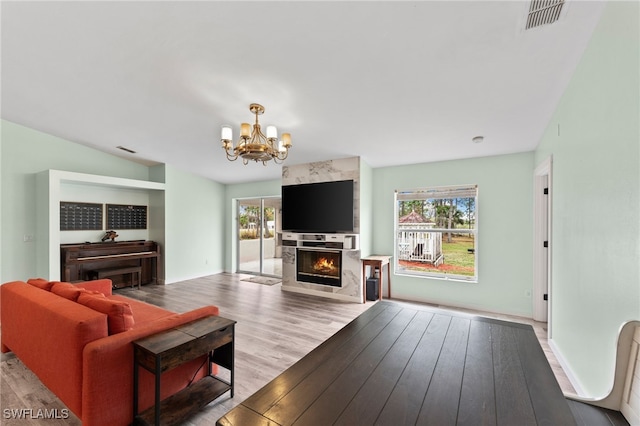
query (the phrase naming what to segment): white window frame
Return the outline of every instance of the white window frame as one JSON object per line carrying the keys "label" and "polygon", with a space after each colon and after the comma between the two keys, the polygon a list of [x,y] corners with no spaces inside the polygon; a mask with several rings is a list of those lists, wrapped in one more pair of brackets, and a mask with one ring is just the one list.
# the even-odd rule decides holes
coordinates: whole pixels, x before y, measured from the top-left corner
{"label": "white window frame", "polygon": [[[406,190],[396,190],[394,196],[394,274],[422,278],[436,279],[474,283],[478,283],[478,229],[479,225],[478,210],[478,185],[457,185],[451,186],[431,187]],[[401,253],[399,236],[402,231],[436,233],[443,235],[452,230],[445,228],[412,229],[406,227],[403,231],[399,227],[399,202],[403,200],[438,199],[451,199],[453,198],[475,198],[474,225],[473,229],[456,229],[456,233],[464,233],[473,235],[474,245],[474,275],[470,276],[429,271],[415,271],[401,268],[400,261],[406,257],[406,250]]]}

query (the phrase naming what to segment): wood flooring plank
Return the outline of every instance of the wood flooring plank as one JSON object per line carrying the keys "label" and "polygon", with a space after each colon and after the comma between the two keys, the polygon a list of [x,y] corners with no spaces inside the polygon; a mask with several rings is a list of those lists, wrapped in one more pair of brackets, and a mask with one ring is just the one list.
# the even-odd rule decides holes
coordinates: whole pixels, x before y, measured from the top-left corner
{"label": "wood flooring plank", "polygon": [[[307,376],[303,382],[290,389],[290,391],[268,410],[263,415],[283,425],[291,424],[308,408],[310,404],[318,398],[326,387],[346,368],[350,366],[353,360],[369,345],[372,340],[382,332],[389,323],[393,321],[399,312],[388,309],[375,318],[359,333],[349,340],[337,350],[339,355],[330,357],[319,365],[314,363],[310,364],[317,367]],[[253,405],[247,405],[253,409]],[[305,358],[301,362],[306,362]]]}
{"label": "wood flooring plank", "polygon": [[491,337],[491,323],[478,321],[472,321],[469,332],[469,337],[460,398],[460,408],[457,419],[457,426],[496,425],[495,398],[493,360]]}
{"label": "wood flooring plank", "polygon": [[377,425],[387,425],[391,426],[415,424],[434,371],[447,331],[452,320],[451,316],[435,314],[421,340],[406,366],[402,374],[375,423]]}
{"label": "wood flooring plank", "polygon": [[40,424],[45,423],[54,426],[59,425],[80,426],[81,422],[66,406],[45,387],[29,369],[14,356],[2,362],[2,374],[1,387],[2,391],[1,404],[3,411],[1,425],[11,425]]}
{"label": "wood flooring plank", "polygon": [[281,426],[276,423],[241,405],[231,411],[217,421],[218,426],[245,425],[258,426]]}
{"label": "wood flooring plank", "polygon": [[532,328],[515,330],[517,346],[527,385],[532,405],[535,411],[537,424],[543,426],[554,426],[560,424],[570,426],[575,424],[574,418],[561,390],[545,357]]}
{"label": "wood flooring plank", "polygon": [[417,421],[418,424],[443,426],[456,424],[460,393],[470,325],[471,321],[467,319],[453,317],[439,356],[433,376]]}
{"label": "wood flooring plank", "polygon": [[[210,304],[218,306],[222,316],[239,321],[236,327],[235,378],[235,395],[233,399],[226,394],[213,402],[186,423],[192,425],[213,425],[219,418],[262,387],[338,331],[361,313],[376,306],[379,302],[351,303],[311,296],[282,292],[280,285],[268,286],[240,281],[247,275],[223,273],[165,285],[148,285],[138,289],[122,288],[115,293],[163,307],[175,312],[184,312]],[[24,399],[2,398],[3,408],[23,408],[40,400],[55,400],[60,407],[65,407],[17,358],[14,363],[7,363],[8,356],[3,353],[1,374],[11,385],[7,390],[8,394],[19,392]],[[22,419],[19,426],[40,426],[42,421]],[[82,423],[72,414],[65,424],[78,426]],[[4,405],[4,401],[11,401],[11,406]],[[22,371],[26,371],[26,378],[21,377]],[[56,424],[53,419],[46,424]]]}
{"label": "wood flooring plank", "polygon": [[567,399],[567,403],[574,417],[575,421],[578,426],[629,426],[629,424],[620,412],[594,406],[584,403]]}
{"label": "wood flooring plank", "polygon": [[355,336],[364,330],[377,317],[384,312],[391,316],[396,314],[399,309],[390,305],[378,304],[372,308],[368,310],[344,327],[339,335],[335,335],[328,339],[307,355],[305,359],[296,363],[280,376],[276,377],[273,381],[263,387],[246,400],[244,404],[257,412],[264,413],[270,408],[315,369],[316,364],[337,352]]}
{"label": "wood flooring plank", "polygon": [[384,407],[387,400],[422,338],[434,315],[430,312],[418,312],[414,318],[394,345],[360,389],[357,394],[351,401],[334,424],[348,426],[358,424],[369,425],[373,424]]}
{"label": "wood flooring plank", "polygon": [[293,424],[301,426],[305,425],[312,426],[320,424],[333,424],[343,410],[355,396],[383,359],[392,348],[414,318],[417,313],[415,310],[403,309],[366,347],[339,376],[326,387],[324,391],[315,401]]}
{"label": "wood flooring plank", "polygon": [[511,425],[515,424],[522,426],[537,425],[524,374],[520,360],[513,326],[492,325],[491,331],[493,351],[496,400],[496,416],[498,425]]}
{"label": "wood flooring plank", "polygon": [[[293,365],[306,354],[314,350],[360,314],[388,302],[349,303],[312,296],[283,292],[280,285],[268,286],[242,281],[244,274],[222,273],[165,285],[146,285],[139,289],[123,288],[115,293],[153,304],[177,312],[185,312],[209,304],[218,306],[222,316],[236,320],[235,397],[223,396],[203,409],[186,422],[186,426],[211,426],[221,417]],[[417,385],[422,388],[428,386],[434,365],[429,365],[430,356],[437,355],[441,345],[433,333],[437,330],[438,315],[462,316],[492,322],[474,315],[478,312],[456,310],[407,302],[392,304],[430,312],[437,312],[392,392],[377,420],[381,424],[414,424],[424,396],[404,395],[407,390],[405,385],[412,380],[423,380]],[[17,358],[3,353],[0,371],[3,408],[24,408],[65,407]],[[541,344],[547,349],[545,324],[499,314],[499,319],[531,323],[540,334]],[[35,419],[3,420],[2,424],[15,424],[21,426],[39,426],[44,422]],[[556,375],[564,374],[550,351],[547,355]],[[63,422],[68,425],[81,425],[80,420],[72,414]],[[403,421],[405,415],[410,418],[413,412],[413,421]],[[570,385],[565,375],[562,387]],[[56,424],[54,419],[45,424]],[[493,316],[487,312],[479,315]],[[384,414],[393,413],[388,418]]]}

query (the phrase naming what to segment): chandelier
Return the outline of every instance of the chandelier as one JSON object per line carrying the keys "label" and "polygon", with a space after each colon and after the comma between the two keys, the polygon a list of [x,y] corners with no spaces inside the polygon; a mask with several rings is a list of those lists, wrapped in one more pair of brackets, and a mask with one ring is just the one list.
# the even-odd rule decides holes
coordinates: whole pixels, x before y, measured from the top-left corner
{"label": "chandelier", "polygon": [[258,116],[263,114],[265,110],[263,106],[255,103],[249,105],[249,109],[255,116],[255,123],[252,130],[249,123],[241,123],[240,139],[234,148],[232,140],[232,128],[228,125],[223,125],[221,131],[221,140],[223,148],[229,161],[234,161],[241,157],[245,166],[251,160],[256,162],[260,161],[266,166],[267,162],[271,160],[278,164],[285,160],[288,155],[288,151],[291,147],[291,135],[288,133],[283,133],[280,142],[278,139],[276,126],[267,126],[266,131],[266,135],[262,133],[260,125],[258,121]]}

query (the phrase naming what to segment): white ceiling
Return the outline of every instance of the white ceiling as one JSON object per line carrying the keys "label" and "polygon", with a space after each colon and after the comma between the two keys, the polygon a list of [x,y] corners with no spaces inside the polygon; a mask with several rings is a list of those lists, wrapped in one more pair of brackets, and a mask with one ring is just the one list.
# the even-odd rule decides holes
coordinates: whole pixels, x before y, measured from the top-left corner
{"label": "white ceiling", "polygon": [[[529,4],[521,1],[431,1],[217,2],[1,2],[2,47],[2,118],[145,164],[165,163],[223,183],[232,183],[280,178],[281,166],[227,161],[220,146],[220,125],[231,123],[237,136],[240,122],[252,122],[249,103],[261,103],[267,109],[260,122],[291,133],[294,146],[286,163],[293,164],[355,156],[377,167],[529,151],[535,149],[600,17],[604,2],[569,0],[558,23],[523,31]],[[138,152],[132,156],[116,149],[119,144]],[[484,144],[472,144],[472,137],[483,134]]]}

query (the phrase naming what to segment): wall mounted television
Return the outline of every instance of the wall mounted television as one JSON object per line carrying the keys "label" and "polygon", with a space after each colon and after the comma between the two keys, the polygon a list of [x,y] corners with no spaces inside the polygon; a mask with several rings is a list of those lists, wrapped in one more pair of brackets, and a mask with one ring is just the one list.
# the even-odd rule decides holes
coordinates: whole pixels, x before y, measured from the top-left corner
{"label": "wall mounted television", "polygon": [[354,180],[348,180],[282,186],[282,227],[283,231],[302,233],[349,233],[354,231]]}

